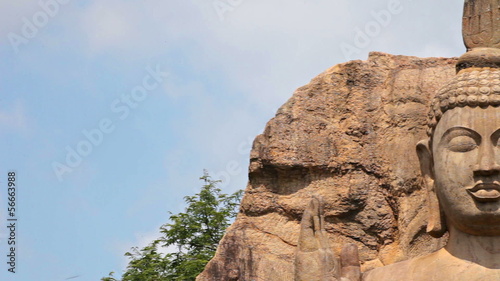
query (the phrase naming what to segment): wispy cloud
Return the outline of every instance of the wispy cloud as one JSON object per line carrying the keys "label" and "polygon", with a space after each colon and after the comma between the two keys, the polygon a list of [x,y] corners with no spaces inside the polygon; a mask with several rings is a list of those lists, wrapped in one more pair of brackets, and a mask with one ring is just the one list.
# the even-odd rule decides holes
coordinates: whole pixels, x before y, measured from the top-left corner
{"label": "wispy cloud", "polygon": [[0,43],[4,42],[8,42],[7,34],[11,32],[18,32],[21,30],[23,22],[22,23],[22,18],[30,15],[34,13],[39,7],[36,1],[28,1],[24,0],[22,1],[0,1]]}
{"label": "wispy cloud", "polygon": [[23,134],[29,134],[31,129],[31,124],[27,113],[24,104],[24,102],[20,100],[17,100],[12,103],[8,104],[4,104],[0,109],[0,127],[3,128],[2,133],[5,133],[6,131],[22,133]]}
{"label": "wispy cloud", "polygon": [[94,1],[90,6],[86,7],[81,15],[81,26],[83,33],[86,37],[86,42],[90,51],[98,53],[121,49],[128,49],[137,47],[137,41],[141,39],[139,26],[142,19],[141,13],[137,13],[137,9],[141,6],[139,3],[127,2],[113,0],[109,1]]}
{"label": "wispy cloud", "polygon": [[[116,272],[121,274],[120,270],[125,270],[130,260],[129,258],[124,256],[125,253],[131,251],[132,247],[137,247],[139,250],[149,245],[153,241],[161,237],[162,235],[159,230],[162,225],[158,225],[155,229],[147,232],[138,232],[134,233],[134,240],[125,242],[124,241],[116,243],[112,246],[112,250],[116,253],[115,256],[122,256],[121,260],[120,269]],[[161,247],[158,249],[160,253],[164,254],[176,252],[177,250],[177,246],[170,246],[166,247]]]}

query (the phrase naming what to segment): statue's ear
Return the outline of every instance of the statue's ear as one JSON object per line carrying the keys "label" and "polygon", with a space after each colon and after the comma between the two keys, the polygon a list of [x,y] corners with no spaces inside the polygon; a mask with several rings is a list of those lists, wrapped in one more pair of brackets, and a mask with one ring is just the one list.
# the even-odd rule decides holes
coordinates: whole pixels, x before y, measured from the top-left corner
{"label": "statue's ear", "polygon": [[424,179],[425,188],[426,188],[428,196],[428,204],[429,220],[427,226],[427,232],[432,236],[438,238],[442,236],[446,231],[446,226],[444,222],[443,212],[442,212],[436,192],[435,187],[435,176],[433,163],[434,163],[430,145],[430,139],[420,141],[417,145],[417,154],[419,159],[421,172]]}
{"label": "statue's ear", "polygon": [[432,188],[434,184],[434,180],[433,159],[431,151],[429,138],[418,142],[416,149],[420,164],[421,173],[424,178],[425,182],[427,188]]}

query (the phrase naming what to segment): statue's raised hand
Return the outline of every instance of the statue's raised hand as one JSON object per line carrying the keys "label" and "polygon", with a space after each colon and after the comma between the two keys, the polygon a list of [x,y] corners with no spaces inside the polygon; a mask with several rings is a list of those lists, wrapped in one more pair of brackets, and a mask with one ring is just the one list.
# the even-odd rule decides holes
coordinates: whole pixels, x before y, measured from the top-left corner
{"label": "statue's raised hand", "polygon": [[302,218],[301,227],[295,262],[295,281],[357,281],[361,280],[357,247],[352,244],[348,244],[343,248],[340,260],[335,256],[331,248],[324,226],[324,218],[323,203],[321,198],[314,197],[306,208]]}

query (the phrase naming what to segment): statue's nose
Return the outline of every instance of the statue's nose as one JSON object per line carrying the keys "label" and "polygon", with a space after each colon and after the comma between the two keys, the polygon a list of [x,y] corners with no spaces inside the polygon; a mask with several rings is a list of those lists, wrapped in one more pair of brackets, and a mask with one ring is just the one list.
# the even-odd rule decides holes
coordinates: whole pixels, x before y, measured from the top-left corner
{"label": "statue's nose", "polygon": [[483,144],[479,146],[479,153],[476,164],[474,167],[474,174],[478,176],[486,176],[496,174],[500,174],[500,166],[496,158],[495,147],[491,144]]}

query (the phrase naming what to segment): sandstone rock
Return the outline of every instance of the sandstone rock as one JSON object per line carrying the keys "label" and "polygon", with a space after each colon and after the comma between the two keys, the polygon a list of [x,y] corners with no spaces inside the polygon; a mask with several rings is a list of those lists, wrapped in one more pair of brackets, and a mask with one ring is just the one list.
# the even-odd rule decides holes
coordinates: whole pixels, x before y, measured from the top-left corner
{"label": "sandstone rock", "polygon": [[425,233],[427,211],[423,186],[415,150],[416,143],[426,137],[426,120],[430,102],[436,91],[455,74],[456,59],[397,56],[381,53],[371,53],[367,61],[353,61],[334,66],[315,78],[306,86],[299,88],[268,123],[263,134],[256,137],[250,157],[249,181],[238,218],[226,233],[215,256],[196,280],[293,280],[295,251],[299,233],[299,225],[303,211],[314,193],[324,197],[326,227],[334,250],[338,253],[344,243],[355,243],[359,249],[363,271],[428,253],[437,250],[446,241],[432,238]]}

